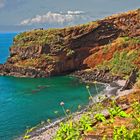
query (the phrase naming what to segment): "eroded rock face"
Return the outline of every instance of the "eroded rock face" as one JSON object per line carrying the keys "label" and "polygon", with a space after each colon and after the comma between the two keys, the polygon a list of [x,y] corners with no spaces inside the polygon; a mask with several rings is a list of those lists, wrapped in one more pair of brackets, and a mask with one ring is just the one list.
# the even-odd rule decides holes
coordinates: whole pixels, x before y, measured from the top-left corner
{"label": "eroded rock face", "polygon": [[[20,59],[21,60],[25,60],[25,59],[38,57],[42,54],[46,54],[50,52],[49,46],[45,45],[46,46],[34,45],[36,46],[21,47],[14,47],[10,48],[10,56],[11,56],[8,61],[9,63],[12,62],[13,62],[12,59],[13,56],[18,55],[18,56]],[[10,59],[11,57],[11,61]]]}
{"label": "eroded rock face", "polygon": [[136,82],[138,74],[138,69],[134,69],[131,73],[123,88],[120,90],[124,91],[122,90],[127,90],[132,89],[134,85]]}
{"label": "eroded rock face", "polygon": [[81,25],[62,29],[40,30],[34,30],[27,32],[22,33],[14,38],[14,42],[12,47],[10,49],[10,57],[5,64],[0,66],[0,75],[12,75],[17,76],[38,77],[46,77],[54,75],[58,75],[86,68],[90,66],[90,62],[95,60],[85,61],[93,53],[93,49],[97,49],[101,46],[109,43],[114,40],[120,36],[126,36],[126,35],[131,37],[140,36],[140,10],[136,10],[132,11],[126,13],[113,16],[94,22],[85,25]]}
{"label": "eroded rock face", "polygon": [[34,78],[39,77],[46,77],[49,75],[46,75],[46,72],[39,69],[28,68],[16,67],[12,65],[8,64],[4,64],[6,65],[0,65],[0,75],[4,76],[6,75],[10,76],[23,77],[30,77]]}

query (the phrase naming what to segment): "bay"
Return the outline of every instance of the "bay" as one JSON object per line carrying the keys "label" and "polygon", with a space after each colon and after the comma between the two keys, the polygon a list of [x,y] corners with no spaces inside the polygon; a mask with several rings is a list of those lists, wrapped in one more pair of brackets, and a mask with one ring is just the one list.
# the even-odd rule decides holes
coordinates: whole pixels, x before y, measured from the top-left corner
{"label": "bay", "polygon": [[[60,105],[62,101],[65,103],[65,108],[70,110],[74,113],[77,109],[78,105],[84,106],[88,104],[89,100],[89,96],[84,83],[79,82],[79,80],[73,77],[69,76],[62,76],[47,78],[18,78],[5,76],[1,76],[0,79],[0,140],[12,140],[23,134],[27,127],[32,127],[36,125],[42,121],[46,121],[48,119],[54,120],[60,117],[65,116]],[[7,34],[0,34],[0,63],[4,63],[9,55],[9,48],[12,44],[13,38],[17,33],[9,33]],[[91,92],[94,95],[98,94],[92,84],[90,87]],[[98,85],[98,88],[100,91],[104,89],[104,85]],[[58,110],[58,114],[53,113]]]}

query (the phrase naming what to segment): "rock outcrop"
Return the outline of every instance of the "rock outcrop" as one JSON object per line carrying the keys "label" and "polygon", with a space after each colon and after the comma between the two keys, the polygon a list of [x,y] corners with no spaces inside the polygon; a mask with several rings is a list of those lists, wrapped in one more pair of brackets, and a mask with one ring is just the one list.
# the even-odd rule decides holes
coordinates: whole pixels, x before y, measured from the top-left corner
{"label": "rock outcrop", "polygon": [[91,63],[95,61],[91,56],[97,52],[102,46],[107,44],[111,42],[119,37],[125,36],[132,37],[136,37],[140,36],[140,10],[136,10],[116,15],[100,20],[86,24],[73,27],[69,27],[61,29],[50,29],[46,30],[38,29],[22,33],[16,36],[14,39],[13,45],[10,49],[10,56],[7,61],[4,65],[0,65],[0,75],[26,76],[27,77],[46,77],[55,75],[59,75],[72,72],[78,70],[84,69],[90,67],[94,68],[96,66]]}
{"label": "rock outcrop", "polygon": [[33,77],[31,78],[40,77],[45,77],[46,72],[38,69],[30,68],[17,67],[10,64],[8,64],[4,65],[0,64],[0,75],[5,76],[6,75],[10,76],[23,77]]}
{"label": "rock outcrop", "polygon": [[102,70],[92,69],[94,70],[90,69],[92,70],[83,70],[74,72],[73,75],[78,78],[85,82],[95,82],[93,81],[97,82],[95,81],[106,83],[112,83],[114,81],[118,80],[122,78],[121,76],[117,76],[117,75],[115,76],[110,73],[109,70]]}
{"label": "rock outcrop", "polygon": [[134,69],[131,73],[123,88],[120,90],[124,91],[122,90],[127,90],[132,89],[134,85],[136,82],[138,75],[138,69]]}

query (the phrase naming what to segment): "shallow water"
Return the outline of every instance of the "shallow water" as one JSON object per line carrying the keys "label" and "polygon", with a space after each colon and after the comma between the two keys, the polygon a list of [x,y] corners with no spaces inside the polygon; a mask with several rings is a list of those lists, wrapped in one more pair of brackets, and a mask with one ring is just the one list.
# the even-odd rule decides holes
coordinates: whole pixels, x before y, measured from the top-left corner
{"label": "shallow water", "polygon": [[[79,82],[76,78],[68,76],[64,76],[48,78],[38,78],[34,79],[30,78],[25,78],[5,77],[1,76],[0,79],[0,140],[11,140],[17,137],[22,134],[27,127],[31,127],[39,123],[48,119],[55,119],[59,117],[64,115],[60,106],[60,102],[63,101],[66,109],[70,109],[72,111],[76,111],[78,105],[87,105],[89,96],[87,90],[86,92],[85,84]],[[0,34],[0,63],[4,63],[9,53],[8,49],[12,42],[13,37],[16,34],[3,34],[5,35]],[[94,86],[92,85],[90,88],[91,91],[95,96],[96,92]],[[98,88],[103,91],[104,85],[98,85]],[[60,112],[56,115],[53,111],[57,111]]]}
{"label": "shallow water", "polygon": [[4,63],[7,59],[7,58],[9,55],[9,47],[12,43],[13,41],[13,37],[18,33],[5,33],[1,34],[0,32],[0,63]]}

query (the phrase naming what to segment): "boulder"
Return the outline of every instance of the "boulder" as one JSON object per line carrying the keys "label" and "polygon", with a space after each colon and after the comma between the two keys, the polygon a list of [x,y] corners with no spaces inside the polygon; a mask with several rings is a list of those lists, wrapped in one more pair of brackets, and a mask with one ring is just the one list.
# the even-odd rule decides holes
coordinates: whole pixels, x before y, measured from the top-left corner
{"label": "boulder", "polygon": [[131,73],[129,77],[124,86],[125,87],[122,87],[121,91],[126,90],[132,89],[132,88],[136,82],[136,81],[138,74],[138,69],[134,69]]}

